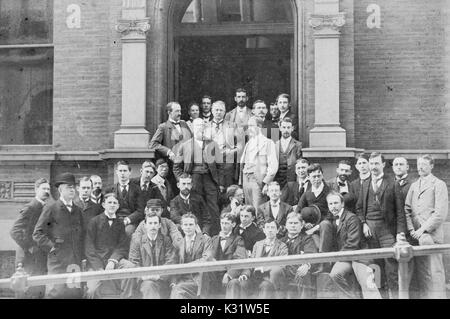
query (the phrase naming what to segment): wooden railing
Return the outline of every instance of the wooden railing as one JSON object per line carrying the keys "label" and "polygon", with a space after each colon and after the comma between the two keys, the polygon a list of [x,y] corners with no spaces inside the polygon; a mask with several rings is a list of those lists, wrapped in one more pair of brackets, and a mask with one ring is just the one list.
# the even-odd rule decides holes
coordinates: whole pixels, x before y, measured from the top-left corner
{"label": "wooden railing", "polygon": [[412,246],[408,244],[402,244],[391,248],[369,249],[363,250],[308,254],[257,258],[241,259],[225,261],[216,261],[185,264],[180,264],[124,269],[68,273],[37,276],[32,276],[16,274],[12,277],[7,279],[0,279],[0,288],[10,288],[14,290],[20,290],[32,286],[37,286],[49,284],[75,284],[92,280],[107,280],[131,278],[152,275],[170,275],[217,271],[233,269],[244,269],[249,268],[292,265],[308,263],[312,264],[342,261],[363,260],[371,260],[387,258],[395,258],[399,264],[398,270],[399,286],[399,299],[409,299],[407,278],[408,274],[408,263],[410,259],[416,256],[422,256],[434,254],[443,254],[450,253],[450,244],[422,246]]}

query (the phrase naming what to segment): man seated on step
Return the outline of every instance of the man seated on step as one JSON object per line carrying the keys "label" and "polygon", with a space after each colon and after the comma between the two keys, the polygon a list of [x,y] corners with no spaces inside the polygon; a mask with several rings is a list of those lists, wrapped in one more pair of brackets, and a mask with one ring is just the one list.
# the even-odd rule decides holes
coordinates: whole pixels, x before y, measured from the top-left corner
{"label": "man seated on step", "polygon": [[[318,215],[316,210],[310,207],[307,207],[302,210],[300,214],[292,212],[287,216],[286,226],[288,234],[280,240],[287,245],[289,255],[298,255],[319,252],[312,237],[306,233],[304,226],[307,223],[313,223],[321,217],[316,215]],[[287,297],[290,299],[310,299],[315,298],[315,284],[310,270],[316,265],[305,263],[298,265],[289,265],[285,267],[285,272],[287,280],[291,285],[287,287]]]}
{"label": "man seated on step", "polygon": [[[118,218],[116,214],[119,207],[119,202],[116,193],[109,193],[104,195],[104,201],[102,205],[104,212],[94,217],[88,222],[85,240],[85,253],[87,260],[88,269],[93,271],[129,268],[130,266],[127,260],[130,242],[125,230],[125,226]],[[101,281],[93,280],[87,282],[87,298],[100,298],[104,297],[104,288],[109,287],[113,294],[121,295],[122,299],[131,297],[129,287],[129,278],[122,280],[111,280]]]}
{"label": "man seated on step", "polygon": [[[178,256],[179,257],[178,264],[186,264],[204,262],[208,260],[208,250],[210,245],[211,239],[209,236],[196,232],[198,225],[197,217],[191,213],[186,213],[181,218],[181,227],[184,234],[184,238],[181,244]],[[171,277],[171,292],[170,299],[195,299],[200,297],[202,288],[202,273],[191,273],[187,274],[177,275]]]}
{"label": "man seated on step", "polygon": [[[349,251],[369,248],[364,241],[361,222],[359,218],[352,212],[344,208],[344,197],[339,193],[335,191],[331,191],[327,196],[328,207],[334,218],[334,227],[336,227],[335,237],[335,241],[337,245],[337,251]],[[371,264],[367,261],[354,261],[340,261],[335,263],[330,273],[330,276],[341,292],[341,297],[354,299],[360,296],[353,290],[347,278],[349,274],[354,273],[359,284],[362,290],[363,299],[382,299],[374,280],[374,275],[372,269],[367,265]]]}
{"label": "man seated on step", "polygon": [[[241,297],[248,298],[250,293],[254,291],[259,299],[283,298],[286,285],[285,266],[260,266],[250,270],[246,270],[239,279],[241,283]],[[277,234],[280,226],[278,224],[274,219],[267,219],[264,223],[264,232],[267,237],[263,240],[259,241],[254,245],[251,258],[254,258],[284,256],[288,255],[288,250],[286,245],[281,240],[277,239]]]}

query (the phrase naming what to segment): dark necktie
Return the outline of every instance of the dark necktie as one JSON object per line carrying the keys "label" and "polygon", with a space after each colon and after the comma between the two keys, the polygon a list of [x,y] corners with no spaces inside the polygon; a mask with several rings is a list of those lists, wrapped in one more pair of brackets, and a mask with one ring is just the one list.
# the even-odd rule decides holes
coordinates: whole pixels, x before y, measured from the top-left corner
{"label": "dark necktie", "polygon": [[151,248],[151,254],[152,262],[153,266],[157,266],[158,265],[158,261],[156,259],[156,252],[155,254],[156,246],[156,240],[150,240]]}
{"label": "dark necktie", "polygon": [[338,182],[339,187],[345,187],[346,186],[345,182]]}
{"label": "dark necktie", "polygon": [[127,196],[127,190],[126,186],[123,186],[122,191],[122,197],[124,200]]}

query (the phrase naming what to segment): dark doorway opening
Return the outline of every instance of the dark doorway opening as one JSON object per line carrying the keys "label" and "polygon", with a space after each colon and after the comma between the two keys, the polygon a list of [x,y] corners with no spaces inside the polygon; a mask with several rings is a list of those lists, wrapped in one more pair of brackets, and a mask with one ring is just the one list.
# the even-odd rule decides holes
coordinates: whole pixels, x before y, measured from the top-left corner
{"label": "dark doorway opening", "polygon": [[251,36],[247,36],[187,37],[178,38],[176,45],[178,51],[177,82],[177,96],[185,113],[190,102],[201,102],[202,95],[210,95],[214,100],[223,100],[226,104],[228,111],[235,107],[234,97],[235,89],[241,87],[246,89],[250,98],[249,105],[256,99],[263,99],[269,108],[270,103],[275,101],[277,95],[281,93],[289,93],[291,86],[291,51],[293,39],[293,35],[275,35]]}

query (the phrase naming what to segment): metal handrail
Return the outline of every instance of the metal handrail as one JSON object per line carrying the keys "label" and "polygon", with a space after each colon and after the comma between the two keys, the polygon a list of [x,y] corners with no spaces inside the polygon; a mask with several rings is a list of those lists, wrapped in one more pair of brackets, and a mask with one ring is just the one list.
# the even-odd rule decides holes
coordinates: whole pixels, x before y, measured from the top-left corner
{"label": "metal handrail", "polygon": [[[407,287],[405,289],[405,281],[407,273],[407,263],[413,256],[423,256],[433,254],[441,254],[450,253],[450,244],[422,246],[410,246],[408,243],[390,248],[370,249],[351,251],[345,251],[271,257],[253,258],[219,261],[196,262],[187,264],[179,264],[122,269],[68,273],[36,276],[21,276],[26,287],[50,284],[78,283],[93,280],[97,281],[132,278],[153,275],[172,275],[226,270],[235,269],[245,269],[249,268],[294,265],[307,263],[312,264],[342,261],[369,260],[388,258],[395,258],[402,265],[399,268],[399,298],[408,298]],[[18,276],[14,276],[6,279],[0,279],[0,288],[10,288],[13,280],[17,280]]]}

